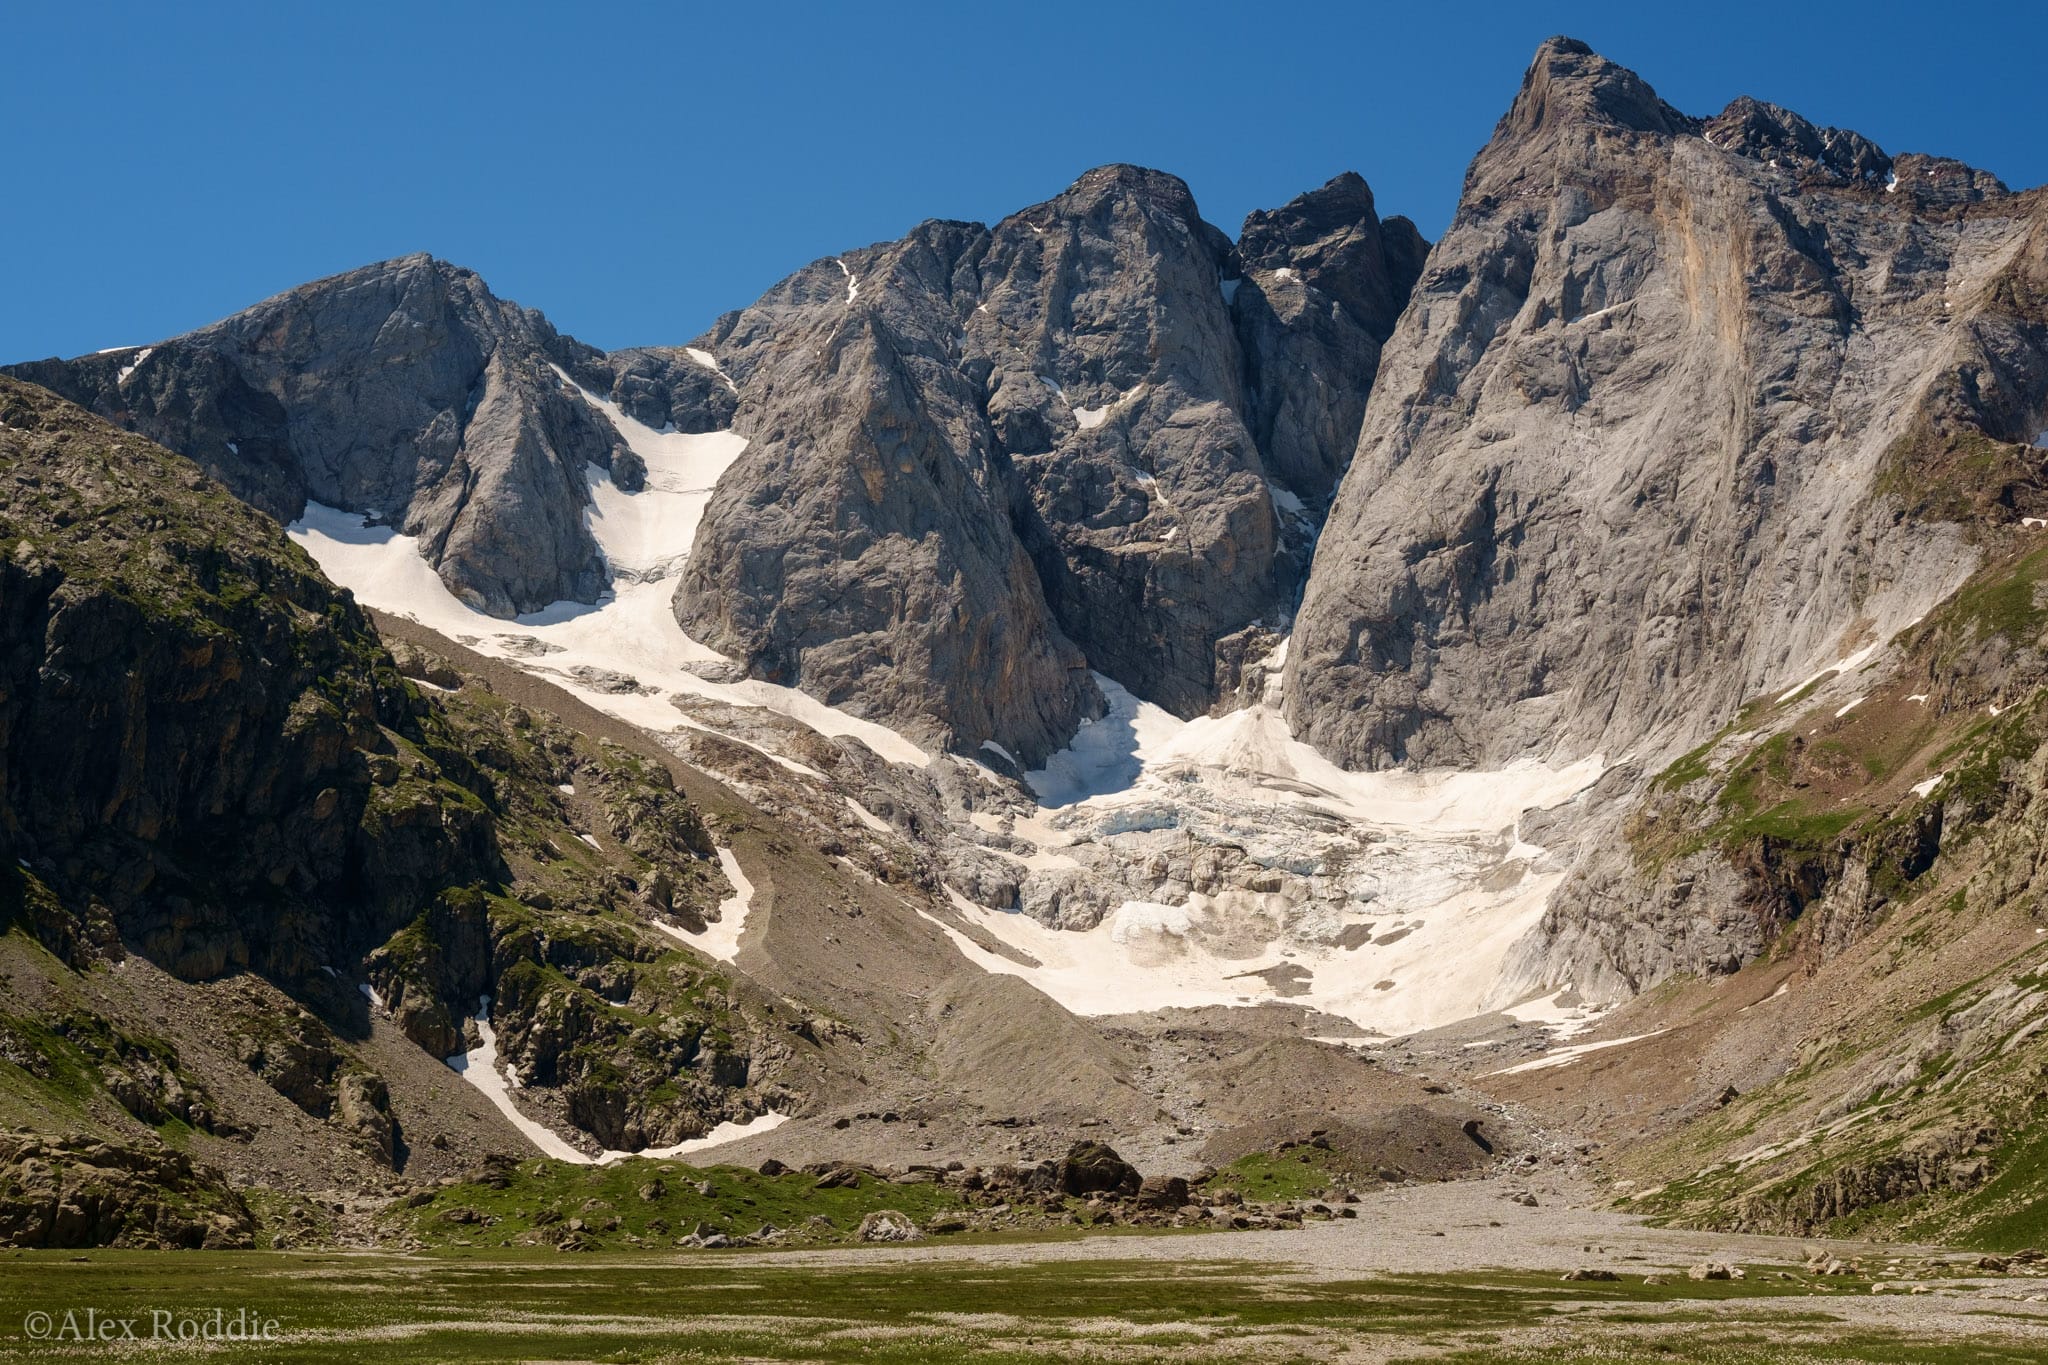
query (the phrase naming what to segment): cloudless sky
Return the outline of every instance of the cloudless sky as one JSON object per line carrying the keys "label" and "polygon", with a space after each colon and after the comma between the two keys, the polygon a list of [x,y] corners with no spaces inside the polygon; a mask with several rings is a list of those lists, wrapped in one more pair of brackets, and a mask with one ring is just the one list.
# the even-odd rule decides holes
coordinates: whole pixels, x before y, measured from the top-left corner
{"label": "cloudless sky", "polygon": [[539,3],[370,0],[59,4],[21,2],[0,11],[0,361],[145,343],[204,324],[304,280],[421,249],[478,270],[498,294],[544,310],[560,328],[601,347],[682,342],[815,257],[898,235],[927,216],[992,220],[1058,192],[1089,166],[1120,160],[1159,166],[1188,180],[1206,216],[1233,234],[1247,210],[1274,206],[1348,168],[1367,176],[1384,214],[1405,213],[1433,239],[1452,215],[1465,167],[1511,99],[1537,42],[1566,32],[1641,73],[1675,106],[1704,115],[1746,92],[1903,149],[1957,156],[2022,187],[2048,182],[2048,6],[1807,2],[1633,3],[1068,3]]}

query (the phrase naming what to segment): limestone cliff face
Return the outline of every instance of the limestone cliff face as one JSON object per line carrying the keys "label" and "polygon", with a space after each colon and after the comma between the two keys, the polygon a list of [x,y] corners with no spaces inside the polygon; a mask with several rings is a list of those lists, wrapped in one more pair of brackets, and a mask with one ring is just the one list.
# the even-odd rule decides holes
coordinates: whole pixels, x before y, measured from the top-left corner
{"label": "limestone cliff face", "polygon": [[1010,494],[975,384],[960,366],[960,326],[953,281],[986,237],[970,225],[931,223],[898,243],[819,262],[723,325],[715,349],[743,395],[736,426],[751,443],[710,500],[677,594],[677,615],[688,632],[739,661],[752,673],[895,722],[930,742],[998,740],[1027,755],[1043,752],[1101,706],[1082,656],[1055,623],[1009,515]]}
{"label": "limestone cliff face", "polygon": [[1561,38],[1543,45],[1510,111],[1470,169],[1458,212],[1385,350],[1356,453],[1319,544],[1289,657],[1288,710],[1298,732],[1349,765],[1496,764],[1533,752],[1621,754],[1640,744],[1686,744],[1713,730],[1743,701],[1902,627],[1958,586],[1977,558],[1953,520],[1918,507],[1899,455],[1920,432],[1971,426],[1998,440],[2030,439],[2047,401],[2038,297],[2022,284],[2041,249],[2041,206],[1956,163],[1887,155],[1866,140],[1746,99],[1705,123],[1670,108],[1635,74]]}
{"label": "limestone cliff face", "polygon": [[1349,176],[1247,225],[1248,257],[1201,219],[1184,184],[1162,173],[1116,165],[1088,173],[1063,195],[989,227],[929,222],[903,240],[812,265],[715,331],[711,344],[742,394],[736,427],[753,442],[713,498],[676,601],[685,628],[766,675],[968,749],[991,739],[1034,762],[1101,708],[1089,667],[1184,715],[1205,711],[1230,684],[1219,641],[1290,611],[1316,523],[1347,452],[1379,352],[1418,268],[1421,240],[1404,220],[1379,221],[1364,182]]}

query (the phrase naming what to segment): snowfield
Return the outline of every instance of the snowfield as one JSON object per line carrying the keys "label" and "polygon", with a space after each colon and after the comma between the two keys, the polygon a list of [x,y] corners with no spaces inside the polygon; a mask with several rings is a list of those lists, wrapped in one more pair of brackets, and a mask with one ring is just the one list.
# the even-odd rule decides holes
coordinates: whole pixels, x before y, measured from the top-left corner
{"label": "snowfield", "polygon": [[[1500,968],[1513,944],[1536,923],[1562,874],[1518,830],[1522,811],[1565,804],[1605,771],[1598,755],[1559,769],[1526,763],[1501,772],[1351,773],[1295,739],[1276,707],[1282,645],[1269,664],[1268,700],[1223,716],[1181,721],[1098,674],[1111,711],[1079,731],[1072,744],[1026,778],[1048,813],[1038,820],[1013,822],[1012,836],[1035,841],[1042,858],[1084,845],[1125,849],[1135,863],[1177,840],[1230,842],[1275,873],[1272,891],[1236,888],[1164,901],[1128,899],[1089,931],[1056,931],[1023,914],[976,905],[948,888],[960,918],[1037,966],[982,947],[966,934],[942,924],[965,956],[986,970],[1020,976],[1078,1014],[1105,1015],[1180,1006],[1252,1005],[1281,999],[1343,1017],[1370,1031],[1399,1035],[1520,1003],[1501,995]],[[1584,1013],[1535,1006],[1528,1015],[1562,1029],[1584,1028]],[[1341,849],[1349,869],[1334,878],[1323,871]]]}
{"label": "snowfield", "polygon": [[694,947],[721,961],[732,962],[736,958],[739,942],[754,895],[754,888],[729,848],[719,847],[715,850],[722,869],[735,889],[735,894],[721,901],[719,907],[720,920],[707,924],[704,933],[694,934],[664,922],[656,921],[656,927],[678,940]]}

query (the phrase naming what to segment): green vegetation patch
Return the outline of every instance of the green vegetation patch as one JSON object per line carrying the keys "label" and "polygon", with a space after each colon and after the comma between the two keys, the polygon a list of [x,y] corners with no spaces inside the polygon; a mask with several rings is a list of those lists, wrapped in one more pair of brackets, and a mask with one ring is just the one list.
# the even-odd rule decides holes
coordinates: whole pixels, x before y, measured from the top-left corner
{"label": "green vegetation patch", "polygon": [[865,1214],[884,1209],[900,1211],[924,1227],[946,1223],[969,1207],[960,1188],[934,1183],[894,1184],[862,1171],[851,1174],[844,1184],[822,1185],[820,1174],[793,1171],[774,1176],[735,1166],[694,1167],[678,1162],[632,1161],[594,1168],[536,1159],[505,1168],[486,1179],[445,1187],[425,1197],[395,1205],[382,1217],[386,1227],[435,1246],[512,1247],[573,1241],[584,1248],[665,1245],[701,1229],[733,1237],[757,1235],[764,1227],[802,1231],[821,1240],[839,1240],[856,1231]]}
{"label": "green vegetation patch", "polygon": [[1222,1167],[1208,1185],[1212,1189],[1233,1188],[1248,1200],[1276,1202],[1326,1196],[1352,1186],[1377,1184],[1374,1173],[1356,1171],[1347,1157],[1329,1148],[1306,1143],[1291,1145],[1282,1150],[1253,1152]]}

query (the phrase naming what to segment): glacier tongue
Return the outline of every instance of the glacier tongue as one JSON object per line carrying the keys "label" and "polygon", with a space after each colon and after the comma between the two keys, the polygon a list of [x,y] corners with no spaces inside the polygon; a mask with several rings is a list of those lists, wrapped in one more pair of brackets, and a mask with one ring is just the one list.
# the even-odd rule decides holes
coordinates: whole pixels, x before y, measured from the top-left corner
{"label": "glacier tongue", "polygon": [[[1010,821],[1009,834],[1082,863],[1100,881],[1124,891],[1093,920],[1054,907],[1052,929],[1026,880],[1025,915],[978,906],[953,892],[960,916],[1039,966],[1027,966],[956,936],[964,954],[989,970],[1021,975],[1079,1014],[1106,1014],[1180,1006],[1255,1004],[1275,1000],[1317,1008],[1379,1033],[1408,1033],[1515,1003],[1496,994],[1499,969],[1513,943],[1534,924],[1563,873],[1519,834],[1522,811],[1567,803],[1605,771],[1599,755],[1559,768],[1524,762],[1496,772],[1347,772],[1295,738],[1274,705],[1265,701],[1222,716],[1178,720],[1098,675],[1112,710],[1026,778],[1044,809],[1037,817]],[[1034,877],[1071,888],[1073,873],[1047,869]]]}

